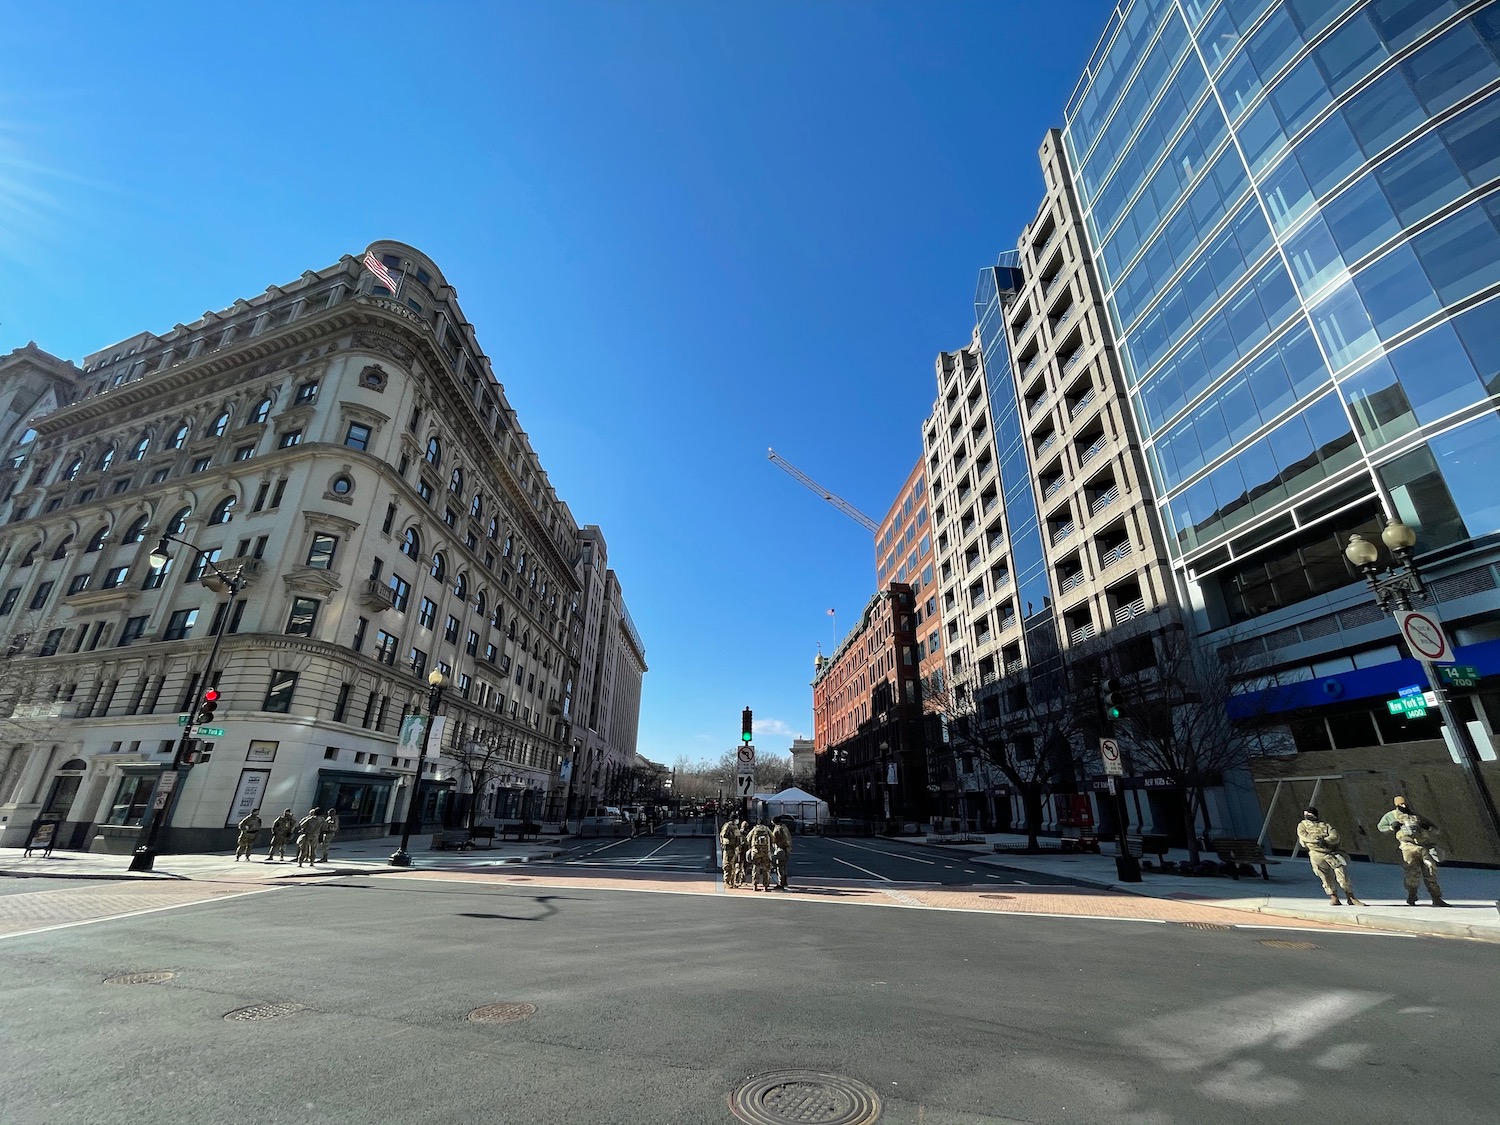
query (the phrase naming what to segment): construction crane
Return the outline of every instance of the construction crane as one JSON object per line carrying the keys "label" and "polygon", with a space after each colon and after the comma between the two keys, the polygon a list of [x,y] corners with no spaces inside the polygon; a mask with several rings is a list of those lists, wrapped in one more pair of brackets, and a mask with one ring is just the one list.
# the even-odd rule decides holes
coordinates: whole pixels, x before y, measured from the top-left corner
{"label": "construction crane", "polygon": [[876,521],[839,496],[826,489],[781,457],[772,449],[768,449],[769,460],[782,469],[804,486],[866,529],[873,536],[878,530],[878,525]]}

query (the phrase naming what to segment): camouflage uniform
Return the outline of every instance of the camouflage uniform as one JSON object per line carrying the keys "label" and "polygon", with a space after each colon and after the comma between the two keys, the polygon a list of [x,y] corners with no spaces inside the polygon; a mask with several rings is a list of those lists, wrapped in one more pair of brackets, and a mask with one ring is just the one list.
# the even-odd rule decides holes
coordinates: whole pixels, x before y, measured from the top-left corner
{"label": "camouflage uniform", "polygon": [[239,833],[235,858],[236,863],[243,857],[248,861],[250,857],[250,853],[255,845],[262,823],[257,810],[241,820],[238,824]]}
{"label": "camouflage uniform", "polygon": [[1340,839],[1336,830],[1329,824],[1319,819],[1317,808],[1309,807],[1304,813],[1304,818],[1297,826],[1298,842],[1307,852],[1313,870],[1334,905],[1342,905],[1338,892],[1341,888],[1350,905],[1364,905],[1354,894],[1348,870],[1348,860],[1340,848]]}
{"label": "camouflage uniform", "polygon": [[1434,847],[1436,827],[1410,809],[1404,798],[1397,796],[1394,808],[1384,815],[1378,824],[1378,830],[1387,833],[1395,832],[1401,856],[1408,905],[1416,905],[1419,884],[1424,883],[1432,899],[1432,906],[1446,906],[1437,876],[1437,861]]}
{"label": "camouflage uniform", "polygon": [[773,843],[771,830],[763,824],[758,824],[750,830],[746,843],[746,849],[752,868],[752,888],[770,890],[770,881],[771,855]]}
{"label": "camouflage uniform", "polygon": [[320,857],[323,862],[329,862],[329,848],[340,826],[339,819],[336,810],[331,809],[324,820],[324,824],[319,836],[319,843]]}
{"label": "camouflage uniform", "polygon": [[285,859],[285,852],[288,841],[292,838],[298,824],[289,808],[271,824],[272,837],[265,862],[272,862],[275,858]]}
{"label": "camouflage uniform", "polygon": [[784,823],[777,823],[772,833],[773,849],[779,888],[783,890],[787,888],[790,855],[792,842],[790,831]]}
{"label": "camouflage uniform", "polygon": [[724,881],[727,887],[738,886],[742,880],[739,862],[740,842],[737,824],[733,821],[726,821],[720,831],[720,840],[723,858]]}
{"label": "camouflage uniform", "polygon": [[318,809],[314,808],[297,826],[297,866],[316,865],[316,849],[323,826],[323,820]]}

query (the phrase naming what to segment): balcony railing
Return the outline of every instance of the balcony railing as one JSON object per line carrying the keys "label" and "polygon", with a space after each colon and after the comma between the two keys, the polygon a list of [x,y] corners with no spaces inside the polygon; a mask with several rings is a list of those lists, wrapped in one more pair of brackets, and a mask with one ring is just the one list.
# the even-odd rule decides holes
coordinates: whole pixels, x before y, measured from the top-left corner
{"label": "balcony railing", "polygon": [[1085,575],[1082,570],[1072,573],[1061,582],[1060,591],[1065,594],[1079,587],[1083,583]]}
{"label": "balcony railing", "polygon": [[1080,644],[1094,637],[1097,631],[1095,626],[1091,621],[1070,630],[1069,635],[1070,642],[1075,645]]}
{"label": "balcony railing", "polygon": [[1057,440],[1057,435],[1056,431],[1052,431],[1048,435],[1036,448],[1036,456],[1040,458],[1043,454],[1054,446]]}
{"label": "balcony railing", "polygon": [[395,595],[393,590],[381,580],[376,578],[370,578],[365,580],[359,594],[361,600],[364,604],[380,609],[394,608],[395,603]]}
{"label": "balcony railing", "polygon": [[1005,668],[1005,674],[1012,675],[1020,673],[1024,668],[1024,661],[1020,659],[1016,659],[1006,663]]}
{"label": "balcony railing", "polygon": [[1127,540],[1103,553],[1100,558],[1100,567],[1108,567],[1132,554],[1134,550],[1133,544]]}
{"label": "balcony railing", "polygon": [[1065,374],[1073,369],[1083,357],[1084,349],[1080,347],[1071,352],[1061,365],[1061,371]]}
{"label": "balcony railing", "polygon": [[1077,531],[1076,524],[1070,521],[1059,526],[1053,531],[1051,538],[1051,544],[1055,545],[1071,537]]}
{"label": "balcony railing", "polygon": [[1069,306],[1061,315],[1051,321],[1051,329],[1054,336],[1073,319],[1077,312],[1078,306],[1075,304]]}
{"label": "balcony railing", "polygon": [[1035,399],[1027,408],[1028,416],[1034,415],[1050,403],[1052,396],[1050,391],[1042,394]]}
{"label": "balcony railing", "polygon": [[1113,615],[1114,624],[1118,625],[1145,614],[1148,610],[1143,596],[1116,608]]}
{"label": "balcony railing", "polygon": [[1095,515],[1118,500],[1120,494],[1118,485],[1113,485],[1091,500],[1089,504],[1089,511],[1091,515]]}
{"label": "balcony railing", "polygon": [[1101,435],[1080,455],[1079,460],[1080,467],[1085,465],[1095,457],[1104,449],[1108,442],[1108,435]]}
{"label": "balcony railing", "polygon": [[1067,478],[1060,476],[1055,479],[1045,486],[1043,493],[1044,500],[1049,499],[1059,492],[1067,482]]}
{"label": "balcony railing", "polygon": [[1098,397],[1096,388],[1092,388],[1070,407],[1070,418],[1077,418],[1079,414],[1088,408],[1095,400]]}

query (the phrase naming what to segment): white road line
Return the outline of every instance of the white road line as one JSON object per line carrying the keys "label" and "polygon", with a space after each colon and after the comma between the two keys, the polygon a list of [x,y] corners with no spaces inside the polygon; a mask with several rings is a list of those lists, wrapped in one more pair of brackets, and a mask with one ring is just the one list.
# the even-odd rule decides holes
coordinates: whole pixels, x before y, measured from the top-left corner
{"label": "white road line", "polygon": [[846,841],[836,839],[831,841],[862,850],[869,851],[899,859],[930,865],[936,865],[936,861],[925,859],[872,847],[865,845],[854,844]]}
{"label": "white road line", "polygon": [[965,873],[972,874],[976,874],[977,872],[971,869],[963,869]]}
{"label": "white road line", "polygon": [[872,871],[836,857],[831,857],[835,861],[862,872],[881,881],[895,882],[888,877]]}
{"label": "white road line", "polygon": [[192,906],[228,901],[277,889],[277,887],[264,887],[256,890],[186,902],[120,914],[113,914],[101,917],[51,925],[34,929],[4,934],[0,934],[0,940],[33,935],[58,930],[106,922],[117,921]]}
{"label": "white road line", "polygon": [[644,856],[635,859],[635,863],[640,863],[651,858],[664,849],[670,846],[670,841],[662,843],[663,844]]}

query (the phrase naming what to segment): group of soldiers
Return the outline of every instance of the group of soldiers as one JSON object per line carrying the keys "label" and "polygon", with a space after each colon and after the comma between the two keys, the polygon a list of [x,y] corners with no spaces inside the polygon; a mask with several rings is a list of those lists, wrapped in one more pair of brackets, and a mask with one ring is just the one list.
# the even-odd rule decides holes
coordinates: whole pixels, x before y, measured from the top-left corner
{"label": "group of soldiers", "polygon": [[[1416,906],[1419,885],[1425,885],[1433,907],[1447,907],[1437,875],[1436,825],[1416,812],[1401,795],[1394,797],[1393,808],[1384,815],[1376,827],[1381,833],[1394,833],[1400,851],[1407,905]],[[1312,867],[1333,905],[1342,905],[1340,891],[1350,905],[1365,905],[1354,894],[1350,876],[1348,856],[1342,849],[1339,835],[1332,825],[1322,819],[1317,807],[1307,806],[1297,828],[1298,843],[1306,849]]]}
{"label": "group of soldiers", "polygon": [[752,827],[746,819],[727,819],[720,830],[724,877],[726,887],[743,887],[748,879],[755,891],[770,891],[773,867],[777,878],[776,889],[787,890],[791,842],[791,833],[785,824],[778,822],[773,827],[759,822]]}
{"label": "group of soldiers", "polygon": [[[340,826],[336,810],[330,809],[325,813],[315,806],[299,822],[289,808],[271,824],[271,839],[265,863],[278,859],[285,860],[287,844],[295,838],[298,867],[328,861],[330,846]],[[242,859],[249,861],[262,827],[261,818],[257,809],[237,823],[239,832],[235,861]]]}

